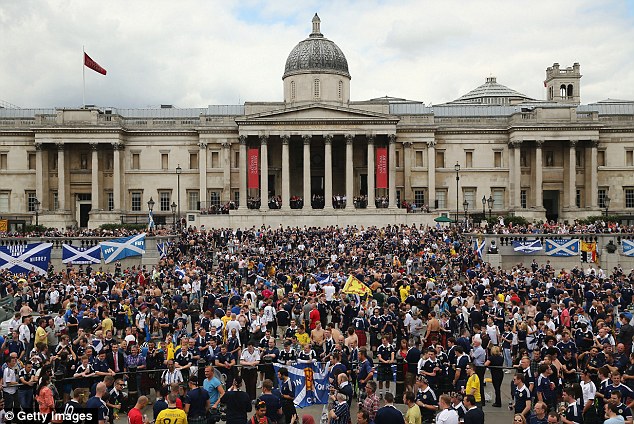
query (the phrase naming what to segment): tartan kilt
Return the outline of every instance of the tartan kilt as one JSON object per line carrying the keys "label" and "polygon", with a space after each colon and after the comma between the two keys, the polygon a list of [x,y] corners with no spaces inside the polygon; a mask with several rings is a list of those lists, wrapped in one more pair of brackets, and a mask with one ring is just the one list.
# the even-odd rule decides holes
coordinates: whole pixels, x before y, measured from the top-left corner
{"label": "tartan kilt", "polygon": [[377,367],[378,381],[392,381],[394,378],[392,371],[391,364],[378,364]]}
{"label": "tartan kilt", "polygon": [[367,344],[367,336],[365,331],[361,330],[355,330],[355,332],[358,338],[358,347],[365,347]]}

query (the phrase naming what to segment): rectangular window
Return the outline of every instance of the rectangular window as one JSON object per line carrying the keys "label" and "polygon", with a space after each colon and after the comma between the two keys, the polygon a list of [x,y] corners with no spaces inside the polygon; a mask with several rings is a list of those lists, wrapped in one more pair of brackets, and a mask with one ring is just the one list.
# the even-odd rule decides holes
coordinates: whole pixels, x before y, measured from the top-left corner
{"label": "rectangular window", "polygon": [[626,188],[625,191],[625,207],[628,208],[634,208],[634,188]]}
{"label": "rectangular window", "polygon": [[138,191],[135,191],[131,192],[131,210],[136,212],[141,211],[141,206],[142,192]]}
{"label": "rectangular window", "polygon": [[220,192],[218,191],[213,190],[208,192],[209,196],[208,198],[209,200],[210,206],[214,206],[217,208],[219,208],[221,204],[220,196]]}
{"label": "rectangular window", "polygon": [[634,151],[632,150],[627,150],[626,153],[626,166],[634,166]]}
{"label": "rectangular window", "polygon": [[520,192],[520,202],[521,208],[526,209],[527,207],[527,191],[526,189],[522,189]]}
{"label": "rectangular window", "polygon": [[140,169],[140,153],[133,153],[132,156],[132,169],[136,170]]}
{"label": "rectangular window", "polygon": [[445,152],[443,151],[438,151],[437,149],[436,154],[436,161],[435,159],[436,164],[436,168],[445,168]]}
{"label": "rectangular window", "polygon": [[233,168],[239,168],[240,166],[240,152],[238,151],[237,150],[234,154],[234,159]]}
{"label": "rectangular window", "polygon": [[554,159],[554,151],[550,151],[550,150],[544,152],[544,166],[547,167],[553,167],[555,166]]}
{"label": "rectangular window", "polygon": [[498,151],[494,152],[494,167],[497,168],[501,168],[502,166],[502,153],[501,151]]}
{"label": "rectangular window", "polygon": [[239,205],[240,192],[236,190],[235,192],[234,190],[234,202],[236,206],[240,206]]}
{"label": "rectangular window", "polygon": [[58,164],[58,155],[53,155],[51,159],[51,170],[57,170]]}
{"label": "rectangular window", "polygon": [[200,208],[200,198],[199,191],[197,190],[191,190],[187,192],[188,206],[188,210],[194,211],[195,210],[199,210]]}
{"label": "rectangular window", "polygon": [[436,192],[436,208],[439,209],[447,209],[447,189],[437,189]]}
{"label": "rectangular window", "polygon": [[54,211],[59,209],[59,203],[58,192],[56,191],[52,191],[51,194],[51,207]]}
{"label": "rectangular window", "polygon": [[88,155],[84,153],[82,154],[80,154],[80,169],[83,170],[87,170],[88,168]]}
{"label": "rectangular window", "polygon": [[397,168],[401,166],[401,159],[400,161],[401,155],[399,150],[396,150],[395,153],[395,165]]}
{"label": "rectangular window", "polygon": [[419,208],[425,206],[425,190],[415,190],[414,193],[414,204]]}
{"label": "rectangular window", "polygon": [[193,170],[194,169],[198,169],[199,167],[198,153],[190,153],[189,156],[189,168]]}
{"label": "rectangular window", "polygon": [[113,211],[114,209],[114,196],[113,192],[107,192],[107,205],[108,211]]}
{"label": "rectangular window", "polygon": [[578,167],[582,167],[584,162],[584,159],[583,150],[576,150],[575,157],[575,166]]}
{"label": "rectangular window", "polygon": [[211,154],[211,167],[214,168],[220,168],[220,158],[219,160],[220,155],[218,151],[212,151]]}
{"label": "rectangular window", "polygon": [[169,169],[169,155],[166,153],[162,153],[161,156],[161,169],[165,170]]}
{"label": "rectangular window", "polygon": [[424,167],[424,155],[422,150],[419,150],[415,151],[415,167]]}
{"label": "rectangular window", "polygon": [[113,169],[114,160],[113,155],[107,155],[106,158],[105,163],[105,167],[104,169],[108,171],[112,171]]}
{"label": "rectangular window", "polygon": [[9,208],[10,204],[9,202],[10,198],[10,192],[4,191],[5,192],[0,192],[0,211],[1,213],[5,213],[9,212]]}
{"label": "rectangular window", "polygon": [[528,154],[526,150],[522,149],[520,149],[520,166],[522,167],[526,167],[530,166],[528,158]]}
{"label": "rectangular window", "polygon": [[581,208],[582,202],[582,190],[578,189],[576,189],[575,199],[575,203],[577,208]]}
{"label": "rectangular window", "polygon": [[36,208],[36,203],[37,199],[36,196],[36,192],[32,191],[26,193],[27,197],[27,211],[30,212],[35,212],[37,207]]}
{"label": "rectangular window", "polygon": [[599,150],[597,153],[597,162],[598,166],[606,166],[605,157],[606,159],[605,151],[603,150]]}
{"label": "rectangular window", "polygon": [[[476,204],[475,205],[476,189],[474,188],[464,188],[463,191],[463,203],[465,199],[468,203],[468,211],[474,212]],[[464,210],[464,206],[465,205],[461,204],[460,209]]]}
{"label": "rectangular window", "polygon": [[599,188],[601,189],[598,189],[598,204],[599,208],[605,208],[606,206],[606,199],[608,196],[607,192],[608,193],[607,189],[603,188]]}
{"label": "rectangular window", "polygon": [[471,151],[466,151],[465,154],[465,167],[468,168],[472,168],[473,166],[473,152]]}
{"label": "rectangular window", "polygon": [[171,199],[171,192],[169,191],[160,191],[159,194],[159,201],[160,211],[163,212],[168,212],[172,209],[170,209]]}
{"label": "rectangular window", "polygon": [[34,153],[29,153],[28,156],[28,169],[31,170],[35,170],[36,168],[36,154]]}
{"label": "rectangular window", "polygon": [[494,200],[493,206],[492,209],[495,210],[500,210],[504,209],[505,205],[504,198],[504,189],[500,188],[496,189],[492,189],[492,196]]}
{"label": "rectangular window", "polygon": [[2,170],[6,170],[8,167],[8,155],[7,153],[4,153],[0,154],[0,169]]}

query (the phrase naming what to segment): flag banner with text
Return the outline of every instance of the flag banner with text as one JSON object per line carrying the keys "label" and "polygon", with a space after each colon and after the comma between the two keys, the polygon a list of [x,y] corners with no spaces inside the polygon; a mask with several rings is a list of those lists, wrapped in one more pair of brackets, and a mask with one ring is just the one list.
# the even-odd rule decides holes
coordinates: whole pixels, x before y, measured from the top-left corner
{"label": "flag banner with text", "polygon": [[347,280],[342,290],[345,294],[352,294],[361,295],[372,294],[372,290],[362,282],[355,277],[350,275]]}
{"label": "flag banner with text", "polygon": [[67,244],[62,244],[62,263],[68,263],[81,265],[92,264],[97,264],[101,262],[101,247],[98,245],[91,247],[77,247]]}
{"label": "flag banner with text", "polygon": [[248,148],[248,170],[248,189],[254,188],[255,189],[259,188],[259,148]]}
{"label": "flag banner with text", "polygon": [[541,240],[534,239],[536,240],[512,241],[513,248],[515,252],[520,252],[525,254],[529,254],[536,253],[544,249],[540,241]]}
{"label": "flag banner with text", "polygon": [[278,374],[279,369],[283,367],[287,369],[295,392],[294,405],[300,408],[308,407],[312,405],[328,403],[329,391],[328,369],[326,369],[325,364],[303,363],[299,363],[292,365],[282,365],[274,362],[275,373]]}
{"label": "flag banner with text", "polygon": [[546,255],[553,256],[566,257],[575,256],[579,255],[580,249],[580,244],[578,239],[545,239],[545,251]]}
{"label": "flag banner with text", "polygon": [[107,71],[91,58],[84,51],[84,65],[89,68],[100,74],[105,75],[107,74]]}
{"label": "flag banner with text", "polygon": [[49,263],[51,257],[52,243],[38,243],[34,244],[3,246],[0,247],[0,270],[7,270],[14,274],[27,274],[34,272],[41,275],[47,273]]}
{"label": "flag banner with text", "polygon": [[386,147],[376,147],[376,189],[384,189],[388,188],[388,156]]}
{"label": "flag banner with text", "polygon": [[100,243],[103,258],[105,263],[108,263],[128,257],[144,255],[145,251],[145,238],[146,234],[142,233],[133,236],[105,241]]}
{"label": "flag banner with text", "polygon": [[623,239],[622,241],[622,245],[623,255],[631,257],[632,256],[634,256],[634,240],[627,240]]}

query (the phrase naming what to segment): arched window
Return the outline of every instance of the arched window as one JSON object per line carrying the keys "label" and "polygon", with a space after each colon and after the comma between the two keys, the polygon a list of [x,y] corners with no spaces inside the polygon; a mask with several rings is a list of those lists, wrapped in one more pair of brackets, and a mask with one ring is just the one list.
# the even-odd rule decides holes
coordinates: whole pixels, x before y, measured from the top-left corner
{"label": "arched window", "polygon": [[565,99],[567,91],[565,83],[560,86],[560,97]]}
{"label": "arched window", "polygon": [[320,99],[320,80],[318,79],[314,79],[314,98],[318,99],[319,97]]}
{"label": "arched window", "polygon": [[340,80],[338,84],[338,99],[341,100],[342,100],[343,90],[343,82]]}
{"label": "arched window", "polygon": [[573,85],[571,84],[569,84],[567,88],[567,96],[570,98],[574,97],[573,96]]}
{"label": "arched window", "polygon": [[291,81],[291,100],[295,100],[296,96],[296,90],[295,81]]}

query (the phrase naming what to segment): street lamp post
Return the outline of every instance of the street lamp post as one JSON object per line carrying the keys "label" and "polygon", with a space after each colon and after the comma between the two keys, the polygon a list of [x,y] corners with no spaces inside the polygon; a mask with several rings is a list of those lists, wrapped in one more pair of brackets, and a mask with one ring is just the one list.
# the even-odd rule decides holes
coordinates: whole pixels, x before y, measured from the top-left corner
{"label": "street lamp post", "polygon": [[454,167],[454,168],[456,172],[456,220],[455,218],[456,223],[458,222],[459,208],[459,181],[460,177],[459,176],[460,166],[458,162],[457,161]]}
{"label": "street lamp post", "polygon": [[468,227],[468,212],[469,202],[465,199],[463,202],[464,215],[465,217],[464,221],[464,225],[465,231]]}
{"label": "street lamp post", "polygon": [[604,199],[605,213],[606,219],[608,216],[610,201],[611,200],[609,196],[606,196]]}
{"label": "street lamp post", "polygon": [[170,205],[173,216],[173,230],[176,231],[176,212],[177,204],[174,202]]}
{"label": "street lamp post", "polygon": [[182,167],[181,169],[180,164],[178,164],[176,169],[177,179],[177,197],[179,201],[177,205],[178,207],[178,215],[179,223],[178,227],[180,230],[181,226],[181,221],[180,196],[180,176],[182,172]]}
{"label": "street lamp post", "polygon": [[154,204],[155,206],[155,200],[154,202],[152,196],[149,201],[147,203],[149,212],[152,212],[153,210]]}
{"label": "street lamp post", "polygon": [[487,200],[488,207],[489,211],[489,218],[491,218],[492,214],[492,209],[494,202],[494,198],[493,200],[492,196],[491,194]]}
{"label": "street lamp post", "polygon": [[153,215],[152,215],[154,204],[155,206],[155,202],[151,196],[150,199],[147,203],[149,212],[148,223],[148,229],[151,230],[152,230],[154,226]]}
{"label": "street lamp post", "polygon": [[36,197],[34,201],[34,202],[36,221],[36,227],[39,226],[39,208],[41,204],[41,203]]}

